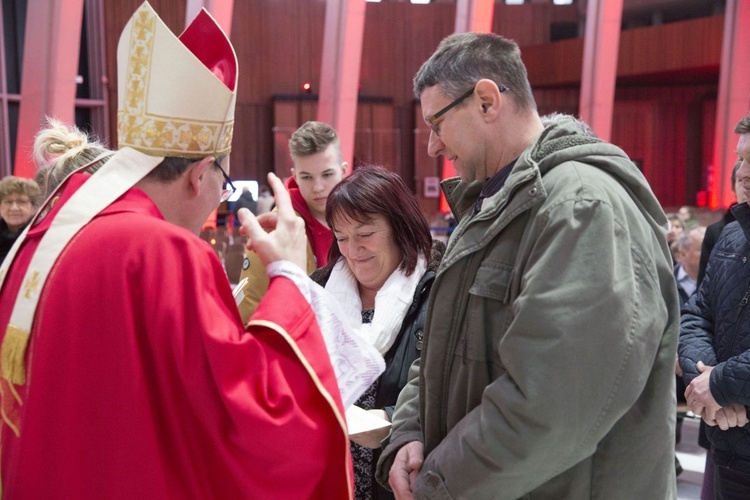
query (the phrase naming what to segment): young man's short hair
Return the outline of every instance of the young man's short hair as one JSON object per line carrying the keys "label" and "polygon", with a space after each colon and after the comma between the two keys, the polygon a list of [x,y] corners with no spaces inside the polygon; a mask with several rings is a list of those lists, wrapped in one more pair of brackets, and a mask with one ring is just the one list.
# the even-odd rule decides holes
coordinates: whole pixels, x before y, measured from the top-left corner
{"label": "young man's short hair", "polygon": [[335,148],[339,157],[339,162],[341,162],[341,152],[339,139],[335,130],[329,125],[325,123],[316,121],[308,121],[297,129],[292,135],[289,141],[289,148],[292,157],[303,157],[308,156],[322,152],[331,145],[335,145]]}

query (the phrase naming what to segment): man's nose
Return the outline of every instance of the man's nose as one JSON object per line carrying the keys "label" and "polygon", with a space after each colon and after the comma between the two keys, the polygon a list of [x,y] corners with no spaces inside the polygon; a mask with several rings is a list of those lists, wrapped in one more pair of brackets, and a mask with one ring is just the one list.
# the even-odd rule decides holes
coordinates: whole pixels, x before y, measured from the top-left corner
{"label": "man's nose", "polygon": [[440,138],[434,130],[430,129],[430,135],[428,143],[428,155],[432,157],[437,157],[441,154],[444,147],[444,144]]}

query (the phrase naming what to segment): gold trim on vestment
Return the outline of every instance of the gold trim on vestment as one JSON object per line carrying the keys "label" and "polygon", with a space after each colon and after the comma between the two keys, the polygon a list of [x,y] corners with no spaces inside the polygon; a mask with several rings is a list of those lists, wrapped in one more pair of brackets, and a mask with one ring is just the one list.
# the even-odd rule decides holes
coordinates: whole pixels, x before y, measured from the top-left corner
{"label": "gold trim on vestment", "polygon": [[30,331],[13,326],[10,323],[7,327],[0,351],[0,363],[2,370],[2,377],[7,380],[10,384],[24,385],[26,381],[25,366],[25,355],[30,335]]}
{"label": "gold trim on vestment", "polygon": [[[337,406],[335,401],[329,391],[325,388],[311,364],[306,358],[292,337],[287,331],[277,324],[273,322],[265,320],[252,320],[248,323],[247,328],[254,326],[260,326],[268,328],[279,333],[292,349],[312,379],[321,394],[331,407],[343,433],[344,433],[345,453],[348,454],[350,449],[348,429],[344,415],[342,415]],[[347,465],[346,470],[347,486],[354,484],[350,469]],[[348,486],[349,499],[353,500],[353,493]]]}

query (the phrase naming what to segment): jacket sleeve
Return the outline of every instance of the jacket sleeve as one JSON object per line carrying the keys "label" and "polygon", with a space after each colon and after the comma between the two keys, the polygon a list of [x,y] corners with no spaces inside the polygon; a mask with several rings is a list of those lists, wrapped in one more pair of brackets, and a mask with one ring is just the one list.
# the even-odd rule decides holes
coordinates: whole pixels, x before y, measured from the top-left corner
{"label": "jacket sleeve", "polygon": [[383,442],[383,451],[377,463],[376,478],[381,485],[390,490],[388,483],[389,472],[398,451],[404,445],[412,441],[423,441],[422,432],[419,419],[419,374],[420,358],[416,358],[409,369],[409,380],[400,393],[396,405],[396,409],[392,417],[392,424],[390,436]]}
{"label": "jacket sleeve", "polygon": [[750,375],[750,351],[744,351],[738,355],[730,358],[724,362],[717,364],[710,375],[710,387],[712,395],[720,406],[727,406],[733,404],[741,404],[745,406],[750,406],[750,395],[747,390],[747,382]]}
{"label": "jacket sleeve", "polygon": [[243,289],[244,297],[238,306],[243,323],[246,324],[257,308],[260,301],[267,291],[269,284],[269,280],[266,274],[266,270],[256,252],[247,251],[240,278],[241,280],[247,277],[248,281]]}
{"label": "jacket sleeve", "polygon": [[710,254],[716,243],[719,229],[715,223],[706,228],[705,236],[702,243],[697,282],[699,287],[704,278],[709,259]]}
{"label": "jacket sleeve", "polygon": [[514,273],[521,273],[519,294],[512,301],[513,318],[507,326],[487,324],[484,329],[507,328],[497,348],[502,373],[485,388],[480,404],[468,413],[426,457],[415,486],[415,498],[476,498],[515,499],[527,494],[593,454],[604,437],[642,395],[648,381],[658,376],[665,387],[674,380],[674,356],[677,333],[677,294],[671,268],[651,229],[630,220],[641,217],[630,208],[614,207],[610,201],[586,197],[586,193],[543,206],[530,227],[528,258],[515,266]]}
{"label": "jacket sleeve", "polygon": [[[238,306],[243,323],[247,324],[250,318],[255,312],[261,300],[268,290],[269,284],[269,280],[266,274],[266,270],[259,257],[255,252],[247,251],[243,265],[243,269],[240,276],[240,281],[246,277],[249,279],[243,290],[244,297]],[[310,274],[315,270],[315,262],[311,247],[308,241],[307,250],[307,273]]]}
{"label": "jacket sleeve", "polygon": [[682,309],[680,335],[678,350],[678,359],[686,385],[700,374],[696,366],[699,360],[707,366],[715,366],[717,362],[713,341],[714,337],[714,331],[713,327],[714,321],[710,300],[712,285],[712,272],[713,262],[709,261],[707,271],[699,288]]}

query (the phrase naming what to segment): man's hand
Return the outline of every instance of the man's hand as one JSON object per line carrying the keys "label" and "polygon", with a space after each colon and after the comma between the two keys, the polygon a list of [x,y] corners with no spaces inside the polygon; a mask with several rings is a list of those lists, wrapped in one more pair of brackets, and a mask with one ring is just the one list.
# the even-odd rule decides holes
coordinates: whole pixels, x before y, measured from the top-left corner
{"label": "man's hand", "polygon": [[424,456],[424,446],[422,442],[418,441],[412,441],[403,446],[397,453],[393,464],[389,473],[389,483],[397,500],[410,500],[414,498],[413,494],[414,486],[417,476],[423,464]]}
{"label": "man's hand", "polygon": [[[273,262],[281,260],[291,261],[304,270],[306,269],[307,253],[306,255],[307,242],[303,219],[296,216],[292,207],[291,199],[282,182],[272,173],[268,173],[268,182],[275,194],[278,213],[275,229],[267,233],[253,214],[248,209],[239,209],[238,214],[241,224],[241,233],[250,236],[250,241],[247,247],[258,255],[265,267]],[[264,220],[263,225],[268,227],[269,221]]]}
{"label": "man's hand", "polygon": [[718,425],[723,431],[733,427],[741,427],[747,424],[748,420],[745,405],[733,404],[729,406],[721,408],[716,412],[715,417],[714,425]]}
{"label": "man's hand", "polygon": [[701,416],[708,425],[716,425],[716,412],[721,409],[720,405],[715,400],[710,390],[710,374],[714,366],[705,366],[700,360],[696,366],[701,374],[691,381],[685,392],[686,401],[692,412]]}
{"label": "man's hand", "polygon": [[714,367],[704,365],[700,360],[696,366],[701,374],[692,381],[685,392],[685,397],[692,412],[701,416],[707,425],[714,426],[718,425],[723,431],[733,427],[742,427],[748,423],[748,418],[744,405],[734,404],[724,407],[719,406],[713,397],[710,390],[710,373]]}

